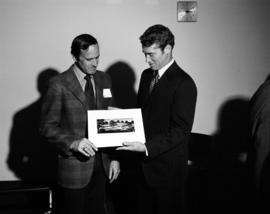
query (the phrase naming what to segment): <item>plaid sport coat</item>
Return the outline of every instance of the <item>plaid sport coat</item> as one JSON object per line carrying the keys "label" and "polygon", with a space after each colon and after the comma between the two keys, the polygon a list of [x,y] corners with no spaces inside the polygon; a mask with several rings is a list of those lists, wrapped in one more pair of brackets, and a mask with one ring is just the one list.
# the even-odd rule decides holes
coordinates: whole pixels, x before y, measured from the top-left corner
{"label": "plaid sport coat", "polygon": [[[88,110],[86,99],[80,84],[74,72],[74,64],[68,70],[51,79],[48,90],[43,100],[41,125],[40,130],[42,135],[48,139],[50,143],[54,144],[58,151],[58,184],[63,187],[76,189],[85,187],[90,181],[94,166],[95,157],[85,157],[80,154],[71,151],[70,146],[74,140],[81,139],[86,137],[87,123],[87,108]],[[95,80],[97,103],[97,109],[107,109],[108,106],[112,106],[114,102],[113,97],[103,97],[103,89],[111,89],[111,78],[105,73],[98,70],[94,76]],[[110,159],[107,154],[102,153],[102,160],[105,171],[108,172]],[[91,136],[88,137],[91,141]]]}

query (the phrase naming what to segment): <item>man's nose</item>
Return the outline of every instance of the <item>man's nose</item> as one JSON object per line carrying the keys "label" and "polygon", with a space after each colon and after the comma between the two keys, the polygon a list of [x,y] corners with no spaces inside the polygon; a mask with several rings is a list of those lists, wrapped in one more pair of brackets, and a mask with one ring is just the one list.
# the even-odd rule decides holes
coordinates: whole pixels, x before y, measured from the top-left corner
{"label": "man's nose", "polygon": [[146,55],[145,59],[146,63],[152,62],[151,61],[151,60],[150,56]]}
{"label": "man's nose", "polygon": [[93,59],[92,63],[93,63],[94,66],[97,66],[98,64],[98,59]]}

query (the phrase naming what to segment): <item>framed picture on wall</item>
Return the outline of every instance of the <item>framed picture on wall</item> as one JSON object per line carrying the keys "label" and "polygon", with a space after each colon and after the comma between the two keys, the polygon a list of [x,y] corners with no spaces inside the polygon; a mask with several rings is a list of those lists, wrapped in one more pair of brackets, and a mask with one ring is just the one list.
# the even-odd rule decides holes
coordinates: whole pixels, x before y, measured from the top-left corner
{"label": "framed picture on wall", "polygon": [[197,21],[198,7],[197,1],[178,1],[177,4],[177,21],[180,22],[195,22]]}
{"label": "framed picture on wall", "polygon": [[114,147],[121,146],[123,142],[132,141],[139,141],[145,144],[145,137],[141,109],[125,109],[103,110],[88,110],[88,132],[89,140],[94,143],[98,147]]}

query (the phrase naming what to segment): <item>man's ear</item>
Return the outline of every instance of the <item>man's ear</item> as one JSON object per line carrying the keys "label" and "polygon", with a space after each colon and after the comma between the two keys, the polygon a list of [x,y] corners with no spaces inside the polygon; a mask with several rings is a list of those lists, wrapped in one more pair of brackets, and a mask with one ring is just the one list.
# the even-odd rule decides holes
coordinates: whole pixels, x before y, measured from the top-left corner
{"label": "man's ear", "polygon": [[75,61],[73,62],[77,62],[77,60],[75,56],[73,55],[71,55],[73,60]]}
{"label": "man's ear", "polygon": [[167,44],[164,49],[165,54],[166,53],[170,53],[172,50],[172,46],[168,44]]}

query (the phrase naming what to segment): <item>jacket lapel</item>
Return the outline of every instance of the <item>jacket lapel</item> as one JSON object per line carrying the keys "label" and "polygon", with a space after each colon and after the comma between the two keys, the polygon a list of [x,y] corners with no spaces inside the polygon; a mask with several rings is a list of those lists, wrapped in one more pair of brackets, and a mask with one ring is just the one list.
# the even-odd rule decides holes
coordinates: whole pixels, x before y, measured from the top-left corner
{"label": "jacket lapel", "polygon": [[67,70],[66,77],[64,80],[65,81],[64,83],[66,86],[73,94],[83,105],[86,111],[88,108],[87,101],[84,94],[80,84],[74,72],[73,67],[72,65],[71,68]]}
{"label": "jacket lapel", "polygon": [[[165,72],[159,80],[157,84],[155,86],[152,92],[149,97],[148,103],[150,104],[156,99],[161,96],[160,95],[160,94],[165,93],[168,89],[170,86],[170,82],[174,75],[177,70],[178,66],[175,61]],[[149,83],[150,85],[150,82]]]}

